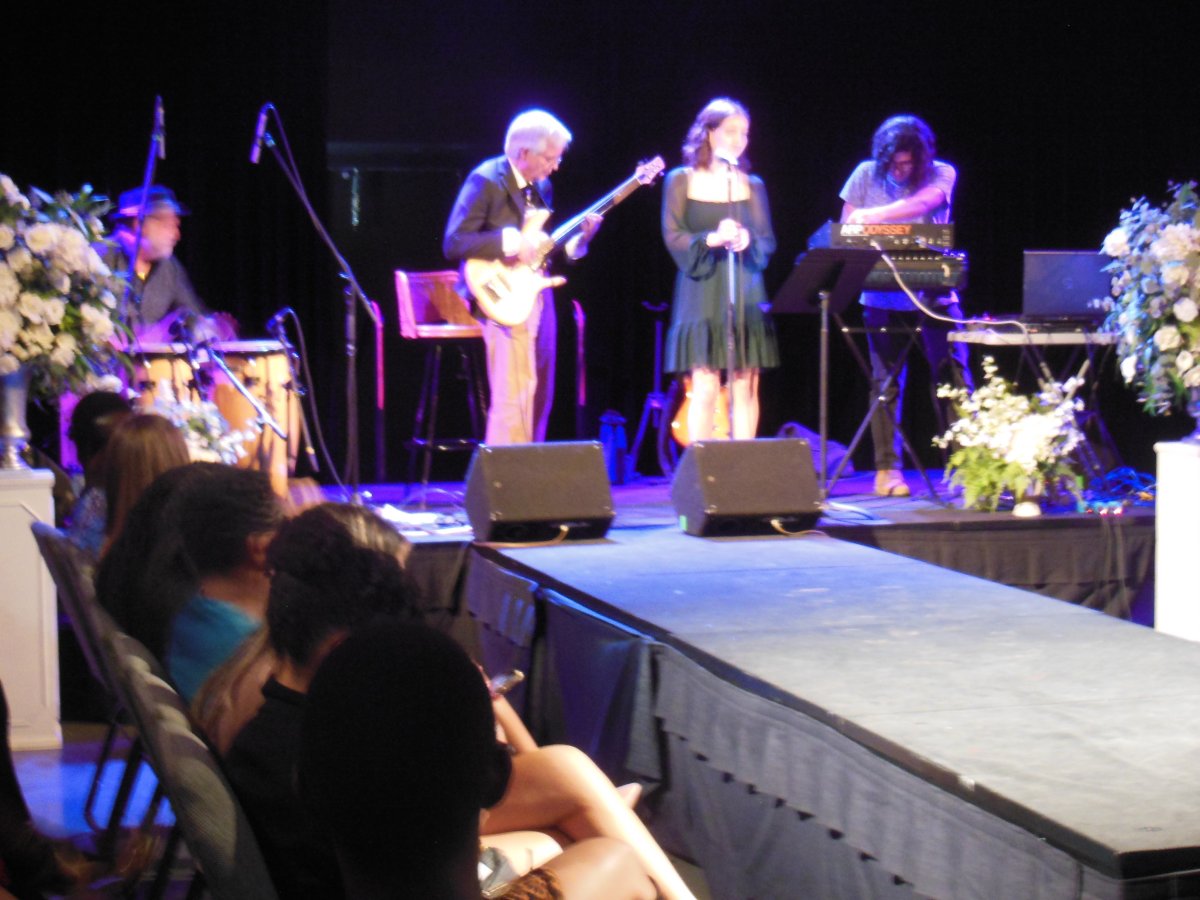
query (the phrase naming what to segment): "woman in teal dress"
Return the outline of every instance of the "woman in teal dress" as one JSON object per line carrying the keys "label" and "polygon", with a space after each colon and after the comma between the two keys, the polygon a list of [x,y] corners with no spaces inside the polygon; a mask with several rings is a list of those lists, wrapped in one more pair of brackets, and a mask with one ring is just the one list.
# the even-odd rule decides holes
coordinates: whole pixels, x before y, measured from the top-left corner
{"label": "woman in teal dress", "polygon": [[[712,438],[723,371],[728,370],[727,317],[732,308],[735,364],[732,379],[732,438],[752,439],[758,430],[760,369],[778,366],[778,351],[772,322],[762,308],[767,299],[761,274],[776,246],[764,183],[749,173],[744,153],[749,139],[749,116],[742,105],[725,97],[710,101],[694,122],[683,145],[684,166],[670,171],[665,184],[662,218],[663,239],[678,268],[665,356],[666,371],[691,375],[690,406],[687,415],[688,442]],[[728,266],[735,266],[732,305]]]}

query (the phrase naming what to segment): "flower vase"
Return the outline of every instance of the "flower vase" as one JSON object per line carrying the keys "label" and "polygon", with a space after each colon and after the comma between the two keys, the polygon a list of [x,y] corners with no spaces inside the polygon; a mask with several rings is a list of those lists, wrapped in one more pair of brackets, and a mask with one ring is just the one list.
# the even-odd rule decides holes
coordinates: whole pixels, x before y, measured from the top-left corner
{"label": "flower vase", "polygon": [[1193,431],[1187,436],[1182,439],[1184,442],[1196,444],[1200,444],[1200,386],[1188,388],[1188,393],[1186,405],[1187,412],[1192,418],[1195,426]]}
{"label": "flower vase", "polygon": [[1030,485],[1014,505],[1012,513],[1016,517],[1026,518],[1039,517],[1042,513],[1042,499],[1045,487],[1044,482],[1039,480]]}
{"label": "flower vase", "polygon": [[23,457],[23,453],[28,445],[30,434],[27,424],[27,407],[31,374],[29,366],[21,366],[15,371],[0,377],[0,470],[29,470],[28,466]]}

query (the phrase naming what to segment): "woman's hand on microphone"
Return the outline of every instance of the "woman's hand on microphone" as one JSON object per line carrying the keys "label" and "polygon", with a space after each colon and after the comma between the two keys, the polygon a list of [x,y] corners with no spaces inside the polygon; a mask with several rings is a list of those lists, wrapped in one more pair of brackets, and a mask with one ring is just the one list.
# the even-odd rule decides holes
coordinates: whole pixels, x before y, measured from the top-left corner
{"label": "woman's hand on microphone", "polygon": [[706,242],[709,247],[724,247],[739,252],[749,246],[750,238],[749,231],[732,219],[722,219],[715,231],[709,233],[706,238]]}

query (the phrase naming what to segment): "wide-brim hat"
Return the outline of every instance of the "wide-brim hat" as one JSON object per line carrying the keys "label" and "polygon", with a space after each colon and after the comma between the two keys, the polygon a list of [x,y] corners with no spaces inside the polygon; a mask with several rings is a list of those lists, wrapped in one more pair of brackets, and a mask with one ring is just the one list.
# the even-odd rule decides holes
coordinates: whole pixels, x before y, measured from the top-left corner
{"label": "wide-brim hat", "polygon": [[153,185],[145,193],[141,187],[121,193],[118,205],[113,215],[119,218],[131,218],[139,216],[142,206],[143,194],[146,200],[145,208],[147,215],[168,210],[180,216],[189,214],[189,210],[179,203],[172,189],[159,185]]}

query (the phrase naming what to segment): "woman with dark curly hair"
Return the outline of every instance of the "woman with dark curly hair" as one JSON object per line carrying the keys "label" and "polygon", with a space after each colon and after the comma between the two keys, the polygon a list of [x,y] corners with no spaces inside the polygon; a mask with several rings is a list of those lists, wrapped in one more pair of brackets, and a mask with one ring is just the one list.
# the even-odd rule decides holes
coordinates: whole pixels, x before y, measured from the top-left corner
{"label": "woman with dark curly hair", "polygon": [[[405,543],[383,520],[368,510],[343,504],[325,504],[309,509],[283,525],[266,553],[272,575],[267,612],[268,646],[275,661],[262,691],[263,704],[235,737],[225,759],[227,772],[254,826],[281,897],[341,897],[332,846],[299,807],[293,777],[308,688],[322,662],[352,631],[369,623],[372,631],[382,619],[420,618],[414,593],[397,562]],[[580,750],[569,746],[537,747],[527,735],[529,749],[521,750],[506,731],[511,782],[483,825],[476,824],[485,845],[510,857],[511,867],[499,866],[498,873],[519,874],[551,857],[561,848],[544,834],[528,835],[531,830],[550,829],[580,844],[596,837],[619,840],[635,858],[639,885],[650,875],[670,900],[687,900],[692,896],[648,831],[605,775]],[[611,854],[574,851],[567,860],[612,861]],[[437,681],[423,678],[403,689],[422,692],[437,691]],[[500,699],[491,698],[491,742],[495,743]],[[487,697],[485,678],[476,666],[473,677]]]}
{"label": "woman with dark curly hair", "polygon": [[327,840],[299,806],[293,788],[295,759],[308,686],[322,659],[355,628],[381,617],[413,617],[412,596],[397,557],[404,542],[396,531],[367,508],[329,503],[311,508],[284,524],[265,552],[271,579],[267,611],[266,648],[272,661],[270,675],[260,687],[260,705],[236,735],[224,760],[230,780],[248,814],[281,899],[308,897],[339,898],[337,864]]}
{"label": "woman with dark curly hair", "polygon": [[[745,152],[749,137],[749,114],[739,102],[720,97],[705,105],[690,128],[683,147],[684,166],[672,170],[666,178],[662,214],[662,237],[678,269],[665,355],[665,370],[691,375],[691,404],[686,422],[689,441],[711,439],[723,370],[729,369],[728,334],[729,316],[733,316],[732,435],[737,440],[756,436],[759,410],[759,371],[779,364],[773,324],[762,308],[767,300],[762,273],[776,247],[765,187],[760,178],[750,174]],[[729,267],[734,267],[732,298]]]}
{"label": "woman with dark curly hair", "polygon": [[96,579],[97,597],[119,626],[141,642],[164,663],[181,695],[189,702],[208,675],[263,625],[270,582],[265,559],[266,547],[284,518],[283,507],[266,473],[215,463],[193,463],[165,471],[145,491],[130,511],[127,523],[101,562]]}

